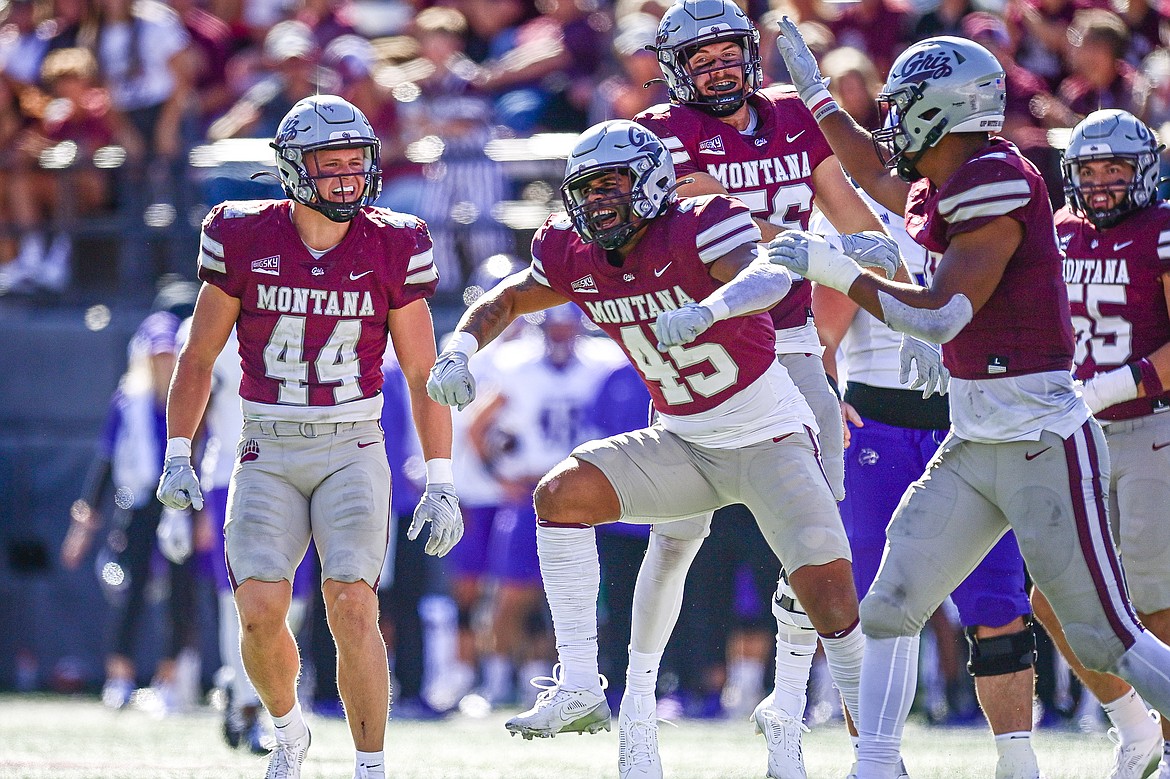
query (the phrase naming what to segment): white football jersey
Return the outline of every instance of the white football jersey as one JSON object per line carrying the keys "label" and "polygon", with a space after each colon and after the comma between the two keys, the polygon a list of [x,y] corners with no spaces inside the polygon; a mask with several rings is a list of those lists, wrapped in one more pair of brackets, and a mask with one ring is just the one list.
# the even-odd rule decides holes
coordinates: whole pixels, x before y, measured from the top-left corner
{"label": "white football jersey", "polygon": [[[235,462],[235,452],[243,425],[243,416],[239,391],[242,375],[236,332],[233,328],[224,347],[213,365],[211,393],[204,419],[206,439],[202,458],[199,464],[201,486],[204,491],[227,487]],[[191,322],[190,317],[180,325],[176,335],[176,348],[181,349],[189,336]]]}

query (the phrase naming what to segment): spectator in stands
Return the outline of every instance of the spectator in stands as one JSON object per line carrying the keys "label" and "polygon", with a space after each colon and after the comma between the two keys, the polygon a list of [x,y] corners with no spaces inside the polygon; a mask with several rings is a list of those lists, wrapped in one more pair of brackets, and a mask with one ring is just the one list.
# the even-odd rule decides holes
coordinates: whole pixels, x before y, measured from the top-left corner
{"label": "spectator in stands", "polygon": [[0,67],[6,80],[16,86],[27,86],[37,84],[41,62],[48,49],[48,42],[42,34],[38,34],[38,20],[36,16],[36,6],[32,0],[13,0],[7,4],[7,14],[0,32]]}
{"label": "spectator in stands", "polygon": [[974,10],[972,0],[941,0],[937,7],[920,16],[914,26],[912,36],[912,40],[918,40],[939,35],[962,35],[960,25],[963,18]]}
{"label": "spectator in stands", "polygon": [[909,42],[909,17],[905,10],[897,10],[885,0],[861,0],[854,4],[844,6],[839,18],[830,22],[828,26],[833,33],[839,46],[851,46],[865,52],[874,62],[880,73],[887,73],[895,57]]}
{"label": "spectator in stands", "polygon": [[1160,138],[1169,138],[1170,127],[1166,127],[1170,120],[1170,50],[1160,47],[1148,55],[1142,63],[1142,74],[1149,87],[1149,94],[1146,102],[1144,115],[1140,117],[1144,122],[1157,132]]}
{"label": "spectator in stands", "polygon": [[141,156],[137,135],[112,105],[110,92],[100,84],[96,59],[86,48],[54,49],[44,58],[40,80],[48,94],[26,92],[25,109],[33,114],[32,122],[21,134],[8,181],[10,211],[21,245],[14,264],[12,282],[14,290],[40,288],[60,293],[69,281],[71,245],[68,229],[74,215],[95,213],[111,205],[113,197],[111,171],[93,167],[94,152],[117,142],[133,156]]}
{"label": "spectator in stands", "polygon": [[1139,72],[1126,61],[1131,39],[1130,33],[1124,21],[1114,13],[1105,9],[1091,8],[1078,11],[1068,32],[1067,62],[1072,73],[1061,82],[1058,93],[1074,114],[1072,122],[1067,121],[1060,126],[1070,126],[1095,110],[1113,108],[1127,111],[1138,116],[1143,114],[1148,86]]}
{"label": "spectator in stands", "polygon": [[183,26],[191,41],[192,71],[195,75],[193,94],[199,137],[206,133],[206,125],[230,106],[233,97],[227,79],[227,63],[236,42],[233,38],[233,31],[227,22],[205,8],[200,0],[169,0],[171,6],[179,16]]}
{"label": "spectator in stands", "polygon": [[460,0],[455,7],[465,16],[467,27],[465,35],[467,56],[478,64],[501,57],[516,46],[516,37],[519,26],[526,16],[526,4],[521,0]]}
{"label": "spectator in stands", "polygon": [[[162,290],[156,300],[156,309],[140,325],[128,347],[128,368],[112,398],[106,424],[81,497],[72,505],[72,522],[61,550],[62,566],[74,571],[86,557],[102,521],[99,512],[112,487],[116,509],[105,544],[105,553],[114,557],[101,571],[102,584],[114,593],[102,702],[116,709],[128,704],[136,684],[134,652],[146,619],[146,595],[152,559],[156,548],[156,532],[164,510],[153,494],[157,474],[162,468],[166,436],[165,397],[176,360],[176,337],[181,315],[190,315],[194,301],[190,294],[171,296],[171,290]],[[153,680],[164,705],[170,703],[175,669],[174,659],[196,621],[188,597],[193,591],[190,565],[169,564],[171,603],[171,629]]]}
{"label": "spectator in stands", "polygon": [[355,33],[351,18],[351,3],[347,0],[299,0],[293,17],[307,25],[312,32],[313,39],[318,49],[323,49],[336,38],[343,35],[351,35]]}
{"label": "spectator in stands", "polygon": [[618,118],[629,119],[653,105],[669,101],[669,97],[659,69],[656,55],[645,47],[654,44],[658,21],[655,17],[642,13],[634,13],[619,19],[616,24],[613,50],[618,66],[618,71],[597,85],[590,111],[590,122],[597,122]]}
{"label": "spectator in stands", "polygon": [[418,99],[400,106],[405,143],[415,142],[417,151],[411,155],[427,162],[423,172],[427,182],[417,212],[431,227],[435,258],[439,266],[441,289],[461,289],[470,272],[489,256],[513,250],[514,238],[491,216],[493,206],[505,198],[505,181],[499,164],[486,157],[485,146],[494,135],[488,101],[471,86],[476,70],[462,49],[467,20],[454,8],[432,7],[418,14],[414,26],[425,76],[417,83],[421,93]]}
{"label": "spectator in stands", "polygon": [[872,130],[880,127],[881,119],[875,98],[881,90],[884,83],[873,62],[864,52],[849,46],[843,46],[832,50],[820,59],[823,74],[829,79],[830,92],[844,110],[848,111],[862,127]]}

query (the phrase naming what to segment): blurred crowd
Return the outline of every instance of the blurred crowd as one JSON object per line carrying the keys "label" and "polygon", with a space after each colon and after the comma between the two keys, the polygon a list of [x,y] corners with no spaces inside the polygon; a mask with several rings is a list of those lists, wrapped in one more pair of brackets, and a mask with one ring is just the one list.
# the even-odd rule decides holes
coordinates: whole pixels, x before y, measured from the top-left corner
{"label": "blurred crowd", "polygon": [[[315,93],[338,93],[364,110],[383,140],[384,205],[424,217],[434,236],[444,292],[457,296],[484,259],[501,252],[524,254],[527,223],[534,227],[555,207],[559,166],[516,166],[540,156],[552,161],[569,144],[521,147],[518,160],[492,151],[492,142],[579,131],[602,119],[627,118],[667,97],[652,47],[658,20],[670,0],[25,0],[6,0],[0,25],[0,167],[7,183],[0,193],[0,293],[62,293],[94,258],[74,257],[85,230],[121,214],[121,241],[142,240],[141,228],[174,222],[193,248],[199,220],[209,207],[224,199],[281,196],[273,179],[250,180],[266,156],[229,144],[232,139],[271,139],[283,114],[300,98]],[[781,14],[798,21],[843,107],[871,127],[880,122],[873,100],[894,57],[913,41],[941,33],[970,37],[992,50],[1007,71],[1008,115],[1004,132],[1044,171],[1054,204],[1063,202],[1059,171],[1060,132],[1096,108],[1125,108],[1159,130],[1170,121],[1170,3],[1141,0],[865,0],[843,4],[813,0],[742,0],[761,31],[766,83],[786,81],[773,41]],[[138,272],[194,274],[185,254]],[[502,215],[501,203],[526,202],[538,216],[518,222]],[[220,141],[222,149],[193,167],[192,150]]]}

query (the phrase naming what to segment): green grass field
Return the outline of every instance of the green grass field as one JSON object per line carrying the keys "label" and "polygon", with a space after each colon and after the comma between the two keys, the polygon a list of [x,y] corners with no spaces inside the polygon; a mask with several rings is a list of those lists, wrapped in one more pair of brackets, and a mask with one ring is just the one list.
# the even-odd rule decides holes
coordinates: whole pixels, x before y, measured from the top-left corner
{"label": "green grass field", "polygon": [[[229,750],[219,737],[220,715],[212,709],[161,719],[137,710],[109,711],[94,699],[41,696],[0,696],[0,776],[4,779],[159,779],[194,777],[213,779],[259,779],[264,775],[266,759]],[[510,737],[503,728],[505,713],[482,719],[459,717],[436,723],[391,722],[387,739],[387,776],[399,779],[547,779],[612,779],[617,776],[616,717],[613,732],[589,736],[565,735],[549,740],[526,741]],[[685,720],[661,729],[661,752],[667,779],[733,779],[764,776],[766,761],[763,738],[753,735],[750,723]],[[993,778],[995,753],[988,731],[978,728],[928,728],[910,723],[905,742],[905,760],[913,779]],[[1107,776],[1112,747],[1104,736],[1045,730],[1035,736],[1041,767],[1047,779],[1095,779]],[[352,774],[352,746],[343,721],[310,719],[314,741],[303,770],[304,779],[349,779]],[[850,765],[849,742],[840,724],[818,727],[804,737],[809,779],[843,779]]]}

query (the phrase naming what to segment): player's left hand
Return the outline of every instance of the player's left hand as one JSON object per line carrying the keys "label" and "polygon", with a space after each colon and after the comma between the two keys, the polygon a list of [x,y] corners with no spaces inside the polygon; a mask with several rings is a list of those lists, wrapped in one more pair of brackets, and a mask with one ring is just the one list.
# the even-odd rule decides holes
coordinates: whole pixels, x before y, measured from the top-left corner
{"label": "player's left hand", "polygon": [[858,265],[880,272],[888,279],[893,279],[902,262],[898,245],[892,237],[881,231],[871,230],[857,233],[841,235],[839,240],[844,254],[854,260]]}
{"label": "player's left hand", "polygon": [[[903,334],[899,353],[900,361],[900,383],[909,385],[910,390],[923,390],[923,399],[928,398],[936,392],[940,395],[947,394],[949,387],[950,374],[943,364],[940,350],[934,345],[909,335]],[[911,365],[916,369],[916,379],[910,383]]]}
{"label": "player's left hand", "polygon": [[822,76],[815,57],[805,41],[796,23],[785,15],[779,23],[779,34],[776,40],[777,48],[784,62],[793,85],[806,105],[813,101],[813,96],[827,91],[828,80]]}
{"label": "player's left hand", "polygon": [[476,391],[474,376],[469,369],[467,356],[457,351],[443,351],[437,358],[430,372],[426,386],[429,397],[436,402],[448,406],[453,406],[461,411],[474,400]]}
{"label": "player's left hand", "polygon": [[192,518],[189,512],[185,510],[179,510],[168,507],[163,509],[156,533],[160,550],[169,561],[176,564],[181,564],[189,558],[193,550]]}
{"label": "player's left hand", "polygon": [[817,283],[827,286],[847,294],[852,284],[861,273],[861,269],[852,258],[843,253],[840,246],[830,243],[825,237],[805,231],[787,230],[774,238],[766,247],[769,261]]}
{"label": "player's left hand", "polygon": [[714,315],[707,307],[696,302],[690,302],[679,308],[662,312],[654,323],[654,330],[658,340],[657,348],[661,351],[667,351],[670,347],[685,345],[693,341],[714,324]]}
{"label": "player's left hand", "polygon": [[203,508],[203,499],[199,481],[192,466],[189,456],[172,456],[165,461],[164,469],[156,494],[157,499],[166,506],[175,509],[184,509],[191,507],[198,510]]}
{"label": "player's left hand", "polygon": [[464,527],[458,500],[453,483],[428,483],[417,507],[407,533],[408,539],[412,541],[418,537],[424,524],[431,522],[430,535],[425,547],[425,553],[443,558],[463,536]]}

